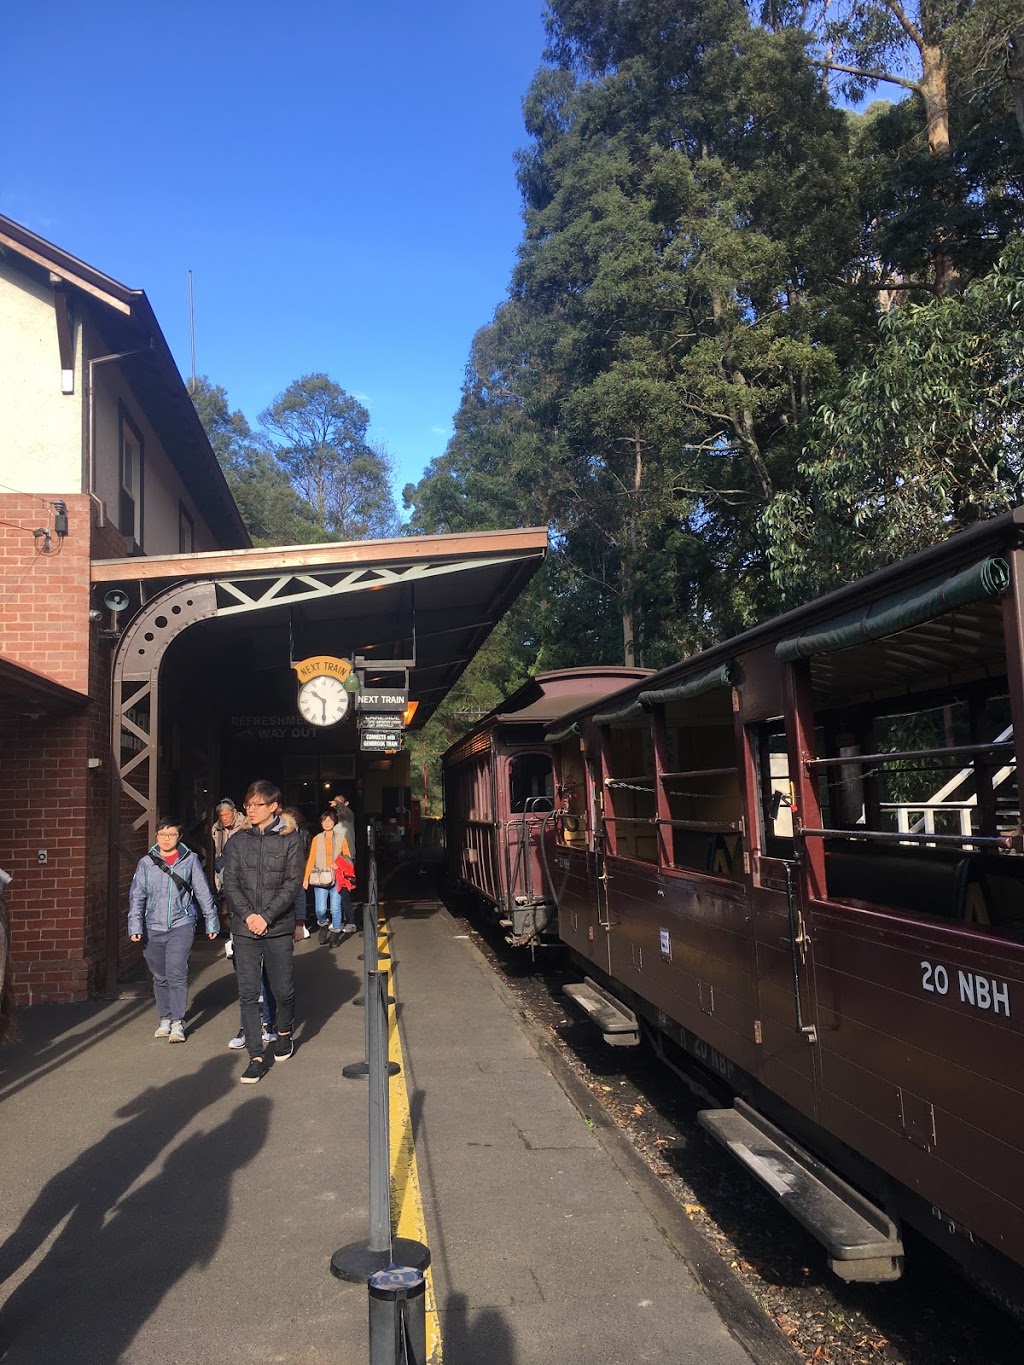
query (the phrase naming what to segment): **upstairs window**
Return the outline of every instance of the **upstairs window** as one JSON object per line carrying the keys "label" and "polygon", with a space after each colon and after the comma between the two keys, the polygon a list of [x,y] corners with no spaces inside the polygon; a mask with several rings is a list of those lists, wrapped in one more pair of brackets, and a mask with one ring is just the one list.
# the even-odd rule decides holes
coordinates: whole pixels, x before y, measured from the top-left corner
{"label": "upstairs window", "polygon": [[193,553],[195,548],[194,521],[190,513],[183,503],[179,503],[179,553]]}
{"label": "upstairs window", "polygon": [[143,470],[143,440],[141,432],[122,406],[120,418],[119,463],[119,493],[118,526],[120,531],[138,547],[142,546],[142,492]]}

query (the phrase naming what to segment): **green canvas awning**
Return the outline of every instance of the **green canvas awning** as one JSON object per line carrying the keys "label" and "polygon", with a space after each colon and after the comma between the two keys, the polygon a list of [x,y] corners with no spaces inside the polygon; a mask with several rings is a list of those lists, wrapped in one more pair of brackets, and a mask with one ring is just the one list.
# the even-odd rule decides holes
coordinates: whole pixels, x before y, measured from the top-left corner
{"label": "green canvas awning", "polygon": [[1011,582],[1009,566],[1003,559],[990,557],[955,574],[933,579],[822,623],[776,644],[776,657],[784,662],[830,653],[886,637],[939,617],[956,609],[1000,597]]}
{"label": "green canvas awning", "polygon": [[692,676],[666,688],[644,691],[639,694],[639,700],[647,707],[695,698],[720,687],[732,687],[735,676],[735,667],[731,661]]}

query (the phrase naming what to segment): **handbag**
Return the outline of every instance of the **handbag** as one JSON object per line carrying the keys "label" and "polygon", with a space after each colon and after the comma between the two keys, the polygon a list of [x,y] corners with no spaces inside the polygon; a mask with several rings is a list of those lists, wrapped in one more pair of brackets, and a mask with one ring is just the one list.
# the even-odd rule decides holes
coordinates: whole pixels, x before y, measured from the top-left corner
{"label": "handbag", "polygon": [[317,868],[313,868],[309,875],[309,885],[313,887],[332,887],[335,883],[335,877],[332,869]]}

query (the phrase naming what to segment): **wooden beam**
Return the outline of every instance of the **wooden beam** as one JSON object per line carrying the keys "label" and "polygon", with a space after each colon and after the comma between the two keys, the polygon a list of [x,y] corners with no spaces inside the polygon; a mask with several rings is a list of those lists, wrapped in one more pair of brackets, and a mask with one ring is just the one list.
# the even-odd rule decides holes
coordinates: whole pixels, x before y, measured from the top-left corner
{"label": "wooden beam", "polygon": [[131,306],[79,276],[65,269],[56,267],[53,261],[34,251],[15,239],[0,231],[0,243],[16,253],[31,260],[45,269],[49,273],[58,275],[67,282],[97,298],[104,303],[127,316],[131,315]]}
{"label": "wooden beam", "polygon": [[441,535],[283,547],[205,552],[196,554],[93,561],[90,571],[93,583],[186,578],[268,572],[286,573],[298,569],[330,569],[378,564],[384,566],[434,559],[483,558],[494,554],[545,555],[547,548],[547,527],[537,527],[501,532],[478,532],[455,535]]}

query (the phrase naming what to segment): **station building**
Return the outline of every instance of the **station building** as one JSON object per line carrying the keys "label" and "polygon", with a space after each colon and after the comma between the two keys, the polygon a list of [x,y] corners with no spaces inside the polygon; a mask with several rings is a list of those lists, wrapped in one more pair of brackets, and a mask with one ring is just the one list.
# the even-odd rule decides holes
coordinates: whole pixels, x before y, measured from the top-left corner
{"label": "station building", "polygon": [[418,729],[425,722],[545,556],[546,529],[254,549],[145,293],[120,284],[8,219],[0,217],[0,773],[0,865],[10,876],[13,989],[20,1002],[79,1000],[111,992],[139,963],[125,932],[127,889],[136,861],[153,840],[157,815],[172,814],[185,824],[185,841],[205,853],[215,802],[225,794],[238,802],[250,779],[266,776],[313,822],[328,797],[343,791],[361,817],[386,816],[408,802],[408,760],[393,738],[401,716]]}

